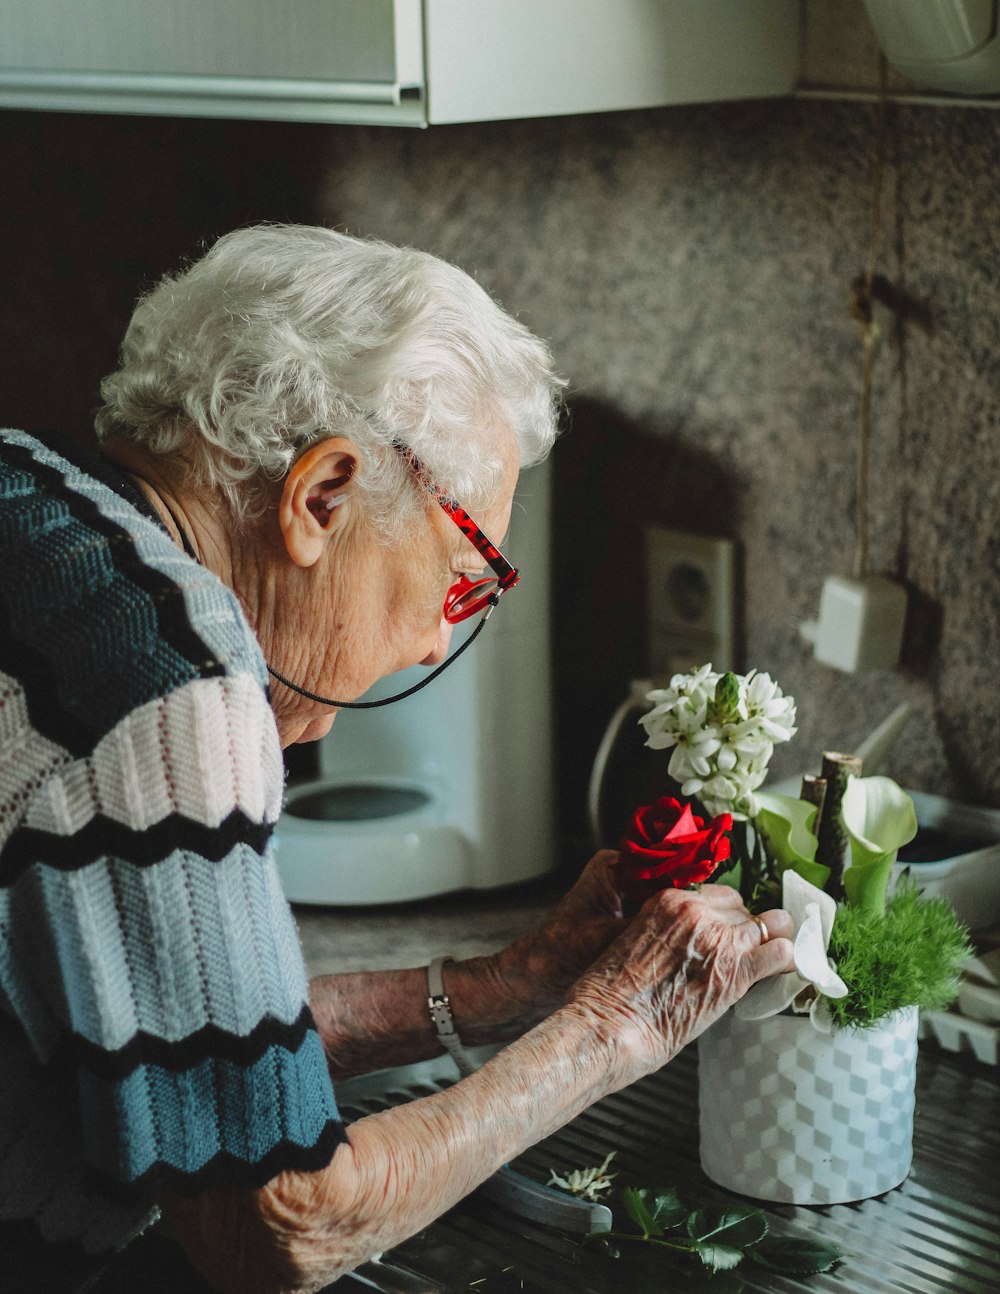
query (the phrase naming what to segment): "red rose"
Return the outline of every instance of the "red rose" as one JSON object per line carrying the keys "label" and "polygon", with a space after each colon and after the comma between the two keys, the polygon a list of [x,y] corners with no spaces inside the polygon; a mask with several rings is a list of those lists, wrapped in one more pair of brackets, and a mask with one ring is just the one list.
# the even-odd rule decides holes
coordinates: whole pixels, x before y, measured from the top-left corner
{"label": "red rose", "polygon": [[638,809],[621,843],[616,872],[619,891],[625,897],[642,901],[665,887],[680,888],[707,880],[730,855],[730,842],[726,833],[732,829],[732,817],[729,813],[720,814],[706,825],[703,819],[693,814],[689,804],[682,804],[673,797],[663,797],[654,804]]}

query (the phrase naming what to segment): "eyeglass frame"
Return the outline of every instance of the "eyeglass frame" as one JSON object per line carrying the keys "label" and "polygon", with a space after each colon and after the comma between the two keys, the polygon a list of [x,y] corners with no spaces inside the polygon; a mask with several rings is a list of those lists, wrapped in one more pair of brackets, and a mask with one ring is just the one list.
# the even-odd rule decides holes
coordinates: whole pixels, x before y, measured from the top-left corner
{"label": "eyeglass frame", "polygon": [[[487,618],[498,603],[501,595],[514,587],[520,580],[519,571],[510,563],[460,504],[433,481],[412,449],[401,442],[393,442],[395,448],[402,456],[420,483],[432,496],[485,561],[495,578],[472,579],[465,573],[450,587],[445,601],[443,614],[448,623],[458,624],[485,609]],[[458,614],[453,614],[453,607],[475,589],[485,585],[496,586],[488,593],[483,593]]]}

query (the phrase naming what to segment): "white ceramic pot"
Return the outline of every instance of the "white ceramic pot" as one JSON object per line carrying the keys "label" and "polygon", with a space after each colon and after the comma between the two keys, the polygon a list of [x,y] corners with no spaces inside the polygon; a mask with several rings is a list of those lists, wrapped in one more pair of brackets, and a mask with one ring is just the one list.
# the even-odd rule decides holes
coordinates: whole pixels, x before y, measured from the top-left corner
{"label": "white ceramic pot", "polygon": [[761,1200],[812,1205],[840,1203],[871,1197],[899,1185],[911,1165],[918,1012],[909,1007],[872,1028],[837,1030],[827,1036],[816,1030],[805,1016],[778,1015],[759,1021],[741,1021],[731,1011],[699,1039],[700,1155],[706,1175],[720,1186]]}

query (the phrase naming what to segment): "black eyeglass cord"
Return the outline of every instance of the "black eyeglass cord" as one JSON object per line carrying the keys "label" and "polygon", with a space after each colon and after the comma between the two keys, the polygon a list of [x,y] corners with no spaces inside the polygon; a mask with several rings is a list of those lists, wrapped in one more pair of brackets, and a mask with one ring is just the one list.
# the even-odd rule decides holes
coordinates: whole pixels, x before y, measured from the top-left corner
{"label": "black eyeglass cord", "polygon": [[[489,596],[489,605],[479,624],[465,642],[448,658],[422,680],[405,691],[384,699],[364,702],[345,702],[323,697],[300,686],[286,678],[265,661],[268,673],[286,687],[309,700],[340,709],[350,709],[363,710],[377,708],[405,699],[419,691],[435,680],[443,671],[457,660],[472,644],[482,631],[493,610],[499,603],[499,592]],[[196,561],[200,561],[187,534],[169,505],[161,498],[162,502],[179,533],[185,553]]]}
{"label": "black eyeglass cord", "polygon": [[493,594],[490,598],[490,604],[476,628],[454,653],[423,679],[411,687],[395,695],[378,700],[359,702],[344,702],[324,697],[310,691],[290,681],[265,662],[269,673],[285,686],[310,700],[337,708],[363,710],[377,708],[408,698],[435,680],[442,672],[456,661],[473,643],[482,631],[493,610],[499,602],[499,595]]}

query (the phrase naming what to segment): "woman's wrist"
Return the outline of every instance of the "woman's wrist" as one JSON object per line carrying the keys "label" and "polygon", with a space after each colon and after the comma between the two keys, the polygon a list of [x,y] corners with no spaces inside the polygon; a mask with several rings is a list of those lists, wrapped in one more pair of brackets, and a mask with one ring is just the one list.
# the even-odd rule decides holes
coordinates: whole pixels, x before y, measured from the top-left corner
{"label": "woman's wrist", "polygon": [[[334,1078],[339,1078],[438,1056],[443,1049],[430,1012],[427,966],[403,970],[338,974],[315,978],[310,985],[310,1003]],[[524,1033],[542,1016],[511,987],[502,953],[446,962],[442,968],[443,988],[457,1033],[466,1047],[506,1042]]]}
{"label": "woman's wrist", "polygon": [[506,949],[499,952],[459,961],[447,961],[443,968],[444,983],[456,1027],[466,1045],[474,1046],[507,1041],[519,1036],[534,1025],[546,1013],[538,1011],[531,999],[530,987],[519,973],[517,963],[509,956],[510,950]]}

